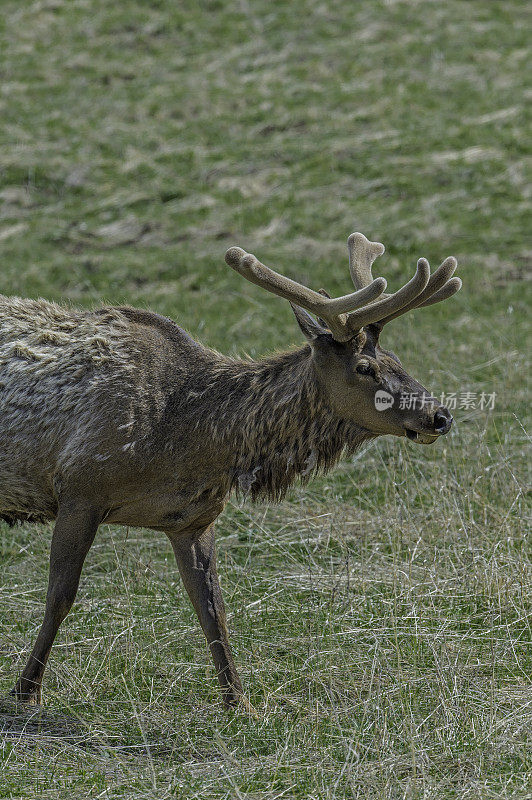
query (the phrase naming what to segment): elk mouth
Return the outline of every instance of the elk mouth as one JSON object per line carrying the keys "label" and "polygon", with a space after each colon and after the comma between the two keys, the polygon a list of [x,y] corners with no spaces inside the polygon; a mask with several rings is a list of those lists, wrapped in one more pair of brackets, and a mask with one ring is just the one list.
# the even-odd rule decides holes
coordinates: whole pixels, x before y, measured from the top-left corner
{"label": "elk mouth", "polygon": [[405,428],[405,434],[408,439],[416,443],[426,445],[434,443],[439,437],[439,434],[433,434],[426,432],[421,432],[415,431],[411,429]]}

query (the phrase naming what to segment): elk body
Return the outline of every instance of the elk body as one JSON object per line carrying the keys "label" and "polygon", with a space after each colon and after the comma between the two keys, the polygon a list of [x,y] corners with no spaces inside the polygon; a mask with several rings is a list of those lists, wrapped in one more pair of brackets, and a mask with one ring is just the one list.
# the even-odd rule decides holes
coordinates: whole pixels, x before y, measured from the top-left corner
{"label": "elk body", "polygon": [[[457,263],[450,257],[431,276],[427,261],[420,259],[415,277],[395,294],[384,295],[385,279],[372,279],[371,264],[385,248],[353,233],[348,242],[355,293],[332,300],[274,272],[237,247],[228,250],[225,261],[249,280],[290,301],[307,343],[301,348],[255,362],[228,358],[200,345],[172,321],[149,312],[126,307],[81,312],[42,301],[0,297],[0,516],[9,522],[55,520],[44,621],[27,664],[12,692],[23,702],[39,702],[43,672],[57,631],[75,599],[83,563],[101,522],[114,523],[163,531],[169,538],[185,586],[210,647],[226,705],[243,701],[242,686],[231,654],[215,561],[214,522],[234,488],[254,499],[279,499],[298,477],[305,481],[318,471],[330,469],[345,451],[353,452],[365,441],[385,433],[429,444],[450,429],[451,414],[403,370],[396,356],[378,345],[382,325],[401,313],[451,296],[461,285],[452,275]],[[394,399],[384,410],[377,410],[374,396],[379,389]],[[399,398],[403,392],[419,401],[402,410]]]}

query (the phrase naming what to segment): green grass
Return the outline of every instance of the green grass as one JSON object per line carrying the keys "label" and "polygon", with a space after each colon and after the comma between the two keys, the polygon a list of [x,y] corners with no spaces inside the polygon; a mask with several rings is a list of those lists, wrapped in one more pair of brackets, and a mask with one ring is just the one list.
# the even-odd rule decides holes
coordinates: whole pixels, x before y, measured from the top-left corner
{"label": "green grass", "polygon": [[[204,342],[226,352],[259,355],[300,340],[288,305],[240,279],[222,261],[226,247],[237,243],[298,280],[339,294],[349,290],[345,238],[354,229],[387,244],[387,254],[376,263],[394,288],[407,278],[421,254],[435,263],[456,254],[465,288],[455,299],[396,321],[384,337],[412,373],[435,392],[496,392],[495,410],[457,409],[454,433],[431,449],[385,439],[275,507],[231,504],[219,520],[219,561],[237,661],[259,720],[223,712],[211,663],[163,536],[146,531],[103,526],[86,564],[77,603],[59,633],[46,676],[44,710],[40,720],[0,715],[0,798],[243,798],[247,800],[371,798],[426,800],[530,798],[532,782],[531,550],[526,521],[530,327],[530,240],[526,240],[530,180],[525,81],[529,59],[526,5],[519,0],[307,2],[138,1],[50,0],[24,3],[2,0],[0,27],[0,292],[90,305],[127,302],[170,315]],[[0,531],[0,693],[7,692],[26,657],[42,618],[50,528],[28,526]]]}

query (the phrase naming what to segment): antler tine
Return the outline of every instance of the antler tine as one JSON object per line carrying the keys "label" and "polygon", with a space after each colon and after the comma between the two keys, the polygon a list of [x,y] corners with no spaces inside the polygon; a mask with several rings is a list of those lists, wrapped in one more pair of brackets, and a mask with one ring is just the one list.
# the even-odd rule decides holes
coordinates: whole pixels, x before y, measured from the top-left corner
{"label": "antler tine", "polygon": [[334,338],[340,341],[347,341],[352,335],[351,329],[347,327],[345,314],[371,302],[381,295],[386,287],[386,282],[382,277],[372,281],[354,293],[337,298],[328,298],[278,273],[261,263],[251,254],[238,247],[232,247],[226,252],[225,259],[228,264],[248,280],[277,295],[304,308],[325,320]]}
{"label": "antler tine", "polygon": [[355,331],[373,323],[380,322],[385,318],[389,318],[414,301],[423,291],[429,282],[430,268],[427,259],[422,258],[418,260],[416,273],[412,279],[399,290],[372,304],[349,315],[347,322],[348,326],[351,330],[351,336]]}
{"label": "antler tine", "polygon": [[450,280],[455,271],[457,266],[457,260],[452,256],[445,259],[435,272],[431,276],[424,290],[409,303],[401,308],[381,319],[380,322],[383,325],[415,308],[432,304],[451,296],[460,289],[462,282],[458,277]]}
{"label": "antler tine", "polygon": [[428,306],[449,298],[459,291],[462,285],[462,280],[458,277],[454,277],[446,283],[440,290],[435,292],[430,298],[419,304],[418,308]]}
{"label": "antler tine", "polygon": [[384,253],[385,249],[384,245],[378,242],[370,242],[362,233],[356,232],[350,235],[347,241],[349,256],[349,268],[353,283],[356,289],[360,289],[371,284],[373,280],[371,269],[372,265],[376,258]]}

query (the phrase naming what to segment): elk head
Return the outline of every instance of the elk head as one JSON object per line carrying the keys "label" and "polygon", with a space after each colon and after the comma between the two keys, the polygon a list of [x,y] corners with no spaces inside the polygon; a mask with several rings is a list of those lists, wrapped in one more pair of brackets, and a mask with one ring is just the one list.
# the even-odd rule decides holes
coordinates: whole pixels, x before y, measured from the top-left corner
{"label": "elk head", "polygon": [[452,277],[457,265],[454,257],[448,257],[431,276],[428,260],[418,259],[416,274],[403,287],[393,294],[385,294],[386,282],[384,278],[373,279],[371,268],[375,259],[385,251],[382,244],[369,241],[362,233],[353,233],[348,239],[350,272],[356,292],[333,299],[323,291],[316,292],[274,271],[262,264],[252,255],[237,247],[229,248],[225,257],[227,263],[248,280],[279,296],[289,300],[301,330],[311,345],[316,375],[331,408],[340,418],[350,420],[374,435],[389,434],[406,437],[417,443],[428,444],[449,431],[453,420],[449,412],[420,384],[405,371],[396,355],[380,346],[379,337],[384,325],[408,311],[435,303],[452,296],[461,286],[460,278]]}

